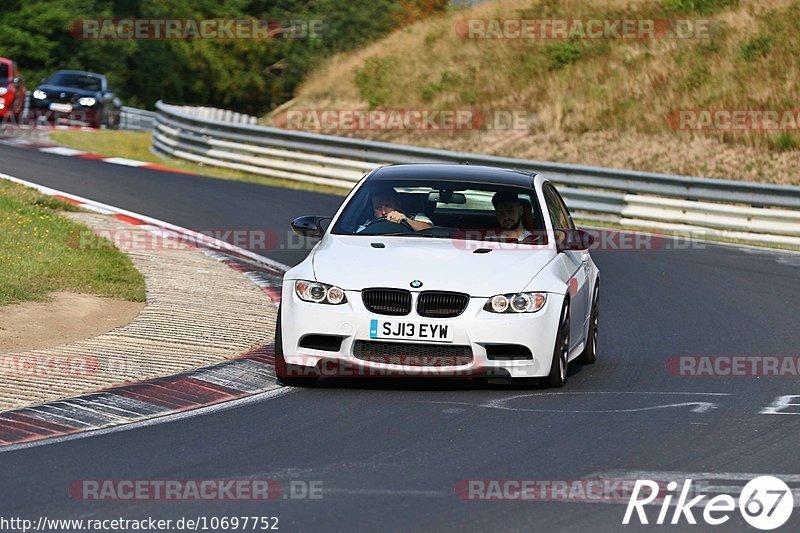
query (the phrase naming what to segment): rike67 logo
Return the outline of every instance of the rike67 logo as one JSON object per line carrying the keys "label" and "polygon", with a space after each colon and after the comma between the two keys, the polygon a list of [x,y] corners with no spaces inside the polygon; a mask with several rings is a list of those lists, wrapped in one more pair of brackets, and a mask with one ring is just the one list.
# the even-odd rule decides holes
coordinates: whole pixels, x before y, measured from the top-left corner
{"label": "rike67 logo", "polygon": [[[748,482],[744,487],[738,497],[738,507],[735,498],[728,494],[720,494],[703,502],[707,496],[703,494],[693,497],[692,480],[687,478],[678,494],[674,494],[679,484],[675,481],[667,483],[667,495],[659,494],[659,483],[649,480],[637,480],[626,509],[622,523],[628,526],[635,512],[640,524],[679,524],[684,520],[689,524],[698,524],[694,512],[700,513],[702,508],[702,518],[707,525],[721,525],[726,523],[737,509],[748,524],[760,530],[773,530],[785,524],[792,514],[794,503],[793,494],[785,482],[773,476],[760,476]],[[647,515],[644,506],[653,502],[657,499],[662,502],[658,515],[654,522]],[[673,503],[673,496],[677,496],[677,500]],[[674,505],[674,509],[670,510],[670,505]]]}

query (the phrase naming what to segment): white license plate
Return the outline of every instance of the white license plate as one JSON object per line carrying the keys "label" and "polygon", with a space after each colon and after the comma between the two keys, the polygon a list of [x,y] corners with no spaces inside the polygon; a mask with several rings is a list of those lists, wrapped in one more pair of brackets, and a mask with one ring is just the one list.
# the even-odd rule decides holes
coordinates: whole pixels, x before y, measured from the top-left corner
{"label": "white license plate", "polygon": [[437,342],[453,342],[454,332],[453,325],[443,324],[423,323],[373,319],[370,322],[370,338],[377,339],[400,339],[415,340]]}
{"label": "white license plate", "polygon": [[73,106],[70,104],[51,103],[48,108],[52,111],[69,113],[73,110]]}

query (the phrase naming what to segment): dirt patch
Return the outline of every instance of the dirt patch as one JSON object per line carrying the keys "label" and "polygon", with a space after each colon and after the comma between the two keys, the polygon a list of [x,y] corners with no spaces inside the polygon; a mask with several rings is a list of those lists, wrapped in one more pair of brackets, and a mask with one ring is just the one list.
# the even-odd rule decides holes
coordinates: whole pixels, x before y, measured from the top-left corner
{"label": "dirt patch", "polygon": [[96,336],[131,322],[144,307],[144,303],[132,302],[99,297],[94,295],[63,292],[51,293],[52,300],[47,302],[28,302],[0,307],[0,353],[4,353],[51,348],[60,345]]}

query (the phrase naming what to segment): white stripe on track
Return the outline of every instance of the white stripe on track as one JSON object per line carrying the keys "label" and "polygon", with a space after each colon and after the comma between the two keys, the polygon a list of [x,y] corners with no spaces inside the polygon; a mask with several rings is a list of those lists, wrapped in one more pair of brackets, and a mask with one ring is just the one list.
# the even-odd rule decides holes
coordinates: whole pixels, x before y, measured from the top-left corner
{"label": "white stripe on track", "polygon": [[39,151],[54,154],[66,156],[72,156],[79,155],[87,153],[87,152],[82,151],[65,147],[56,146],[54,147],[39,148]]}

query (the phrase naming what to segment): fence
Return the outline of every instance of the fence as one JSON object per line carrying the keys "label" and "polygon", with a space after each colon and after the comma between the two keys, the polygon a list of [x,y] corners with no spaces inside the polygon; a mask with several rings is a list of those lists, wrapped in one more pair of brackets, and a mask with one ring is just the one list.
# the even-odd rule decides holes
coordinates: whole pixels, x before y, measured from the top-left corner
{"label": "fence", "polygon": [[459,163],[521,169],[546,175],[558,185],[569,207],[580,217],[607,221],[629,226],[675,232],[710,233],[723,238],[800,247],[800,187],[745,182],[582,166],[440,150],[258,126],[253,117],[204,108],[181,107],[158,102],[153,140],[153,149],[164,154],[205,164],[279,178],[349,188],[369,170],[386,163]]}
{"label": "fence", "polygon": [[154,129],[155,125],[155,112],[130,107],[122,106],[120,116],[120,129],[132,131],[150,131]]}

